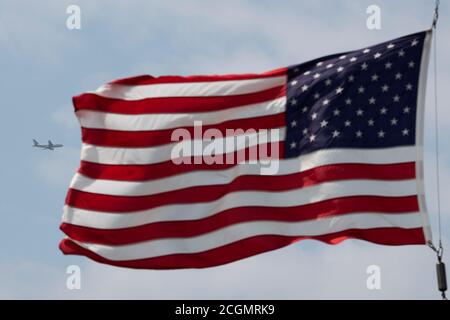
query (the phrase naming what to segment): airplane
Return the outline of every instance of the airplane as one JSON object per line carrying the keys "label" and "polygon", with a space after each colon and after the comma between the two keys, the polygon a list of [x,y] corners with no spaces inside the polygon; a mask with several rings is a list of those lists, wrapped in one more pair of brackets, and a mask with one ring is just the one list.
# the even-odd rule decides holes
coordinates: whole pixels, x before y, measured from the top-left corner
{"label": "airplane", "polygon": [[41,148],[43,150],[47,149],[48,150],[55,150],[53,149],[63,147],[63,145],[61,144],[53,144],[49,139],[48,144],[49,145],[42,145],[38,143],[35,139],[33,139],[33,143],[34,143],[33,147]]}

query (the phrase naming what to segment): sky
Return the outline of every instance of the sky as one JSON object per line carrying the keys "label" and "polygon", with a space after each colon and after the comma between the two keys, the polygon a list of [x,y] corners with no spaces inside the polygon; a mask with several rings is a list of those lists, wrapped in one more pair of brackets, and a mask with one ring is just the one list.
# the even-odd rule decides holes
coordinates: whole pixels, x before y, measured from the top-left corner
{"label": "sky", "polygon": [[[114,79],[143,74],[165,75],[215,74],[260,72],[303,62],[329,54],[357,49],[429,28],[434,4],[433,0],[367,0],[225,1],[166,1],[45,1],[0,0],[0,131],[2,142],[0,176],[0,298],[5,299],[438,299],[434,253],[425,246],[388,247],[352,240],[333,246],[313,241],[303,241],[288,247],[215,268],[196,270],[155,271],[118,268],[99,264],[83,257],[63,256],[57,245],[64,235],[59,230],[65,195],[71,179],[79,164],[81,143],[80,130],[73,111],[70,97],[95,88]],[[450,187],[450,126],[449,90],[450,82],[450,9],[448,1],[442,1],[438,30],[438,80],[440,147],[440,169],[443,243],[449,249],[450,199],[446,194]],[[432,90],[434,86],[430,70],[425,121],[425,178],[427,202],[435,240],[438,235],[437,228],[434,118]],[[81,10],[81,30],[69,30],[66,26],[66,7],[77,4]],[[366,8],[374,4],[381,8],[381,30],[368,30]],[[68,290],[66,268],[77,264],[81,270],[81,290]],[[378,265],[381,271],[381,290],[369,290],[366,285],[369,265]],[[31,148],[33,138],[41,142],[49,140],[64,144],[64,148],[51,152]]]}

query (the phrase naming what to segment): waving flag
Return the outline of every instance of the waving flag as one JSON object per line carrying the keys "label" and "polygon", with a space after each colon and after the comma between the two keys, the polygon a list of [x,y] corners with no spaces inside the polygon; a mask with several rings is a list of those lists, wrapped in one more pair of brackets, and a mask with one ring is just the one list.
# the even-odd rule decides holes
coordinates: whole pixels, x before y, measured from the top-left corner
{"label": "waving flag", "polygon": [[[67,236],[59,246],[64,253],[83,255],[100,262],[123,267],[156,269],[209,267],[226,263],[285,246],[303,239],[315,239],[333,244],[352,238],[388,245],[424,244],[432,240],[424,200],[422,155],[424,102],[431,31],[411,35],[363,49],[329,56],[305,63],[262,74],[211,76],[142,76],[115,81],[73,99],[76,113],[82,129],[81,166],[72,181],[67,195],[61,228]],[[270,161],[277,164],[272,172],[263,172]],[[189,135],[187,140],[174,140],[174,136]],[[214,161],[204,160],[207,148]],[[263,147],[268,148],[265,154],[252,152]],[[199,124],[205,134],[198,137]],[[231,135],[226,135],[231,128],[237,130]],[[235,161],[217,161],[221,157]],[[246,156],[238,160],[241,150]]]}

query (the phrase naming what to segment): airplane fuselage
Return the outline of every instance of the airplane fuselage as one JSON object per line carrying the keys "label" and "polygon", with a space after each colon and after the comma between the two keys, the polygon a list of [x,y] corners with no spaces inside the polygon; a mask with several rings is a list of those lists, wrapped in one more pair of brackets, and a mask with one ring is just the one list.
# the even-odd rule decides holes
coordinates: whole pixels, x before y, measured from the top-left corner
{"label": "airplane fuselage", "polygon": [[41,149],[42,150],[55,150],[53,149],[63,147],[63,145],[61,144],[54,144],[50,141],[49,140],[49,144],[45,145],[42,144],[38,144],[37,141],[33,140],[34,144],[33,147],[36,147]]}
{"label": "airplane fuselage", "polygon": [[50,146],[48,145],[36,145],[32,147],[35,147],[45,150],[45,149],[50,150],[54,150],[54,148],[58,148],[63,146],[59,144],[57,145]]}

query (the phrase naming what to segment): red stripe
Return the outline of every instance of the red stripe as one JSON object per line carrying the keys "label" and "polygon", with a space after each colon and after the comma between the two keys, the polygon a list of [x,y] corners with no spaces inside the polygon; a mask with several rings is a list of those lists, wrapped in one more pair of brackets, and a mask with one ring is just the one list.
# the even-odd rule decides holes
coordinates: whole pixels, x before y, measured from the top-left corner
{"label": "red stripe", "polygon": [[122,245],[162,238],[180,238],[193,237],[220,229],[238,223],[253,221],[274,221],[297,222],[353,213],[364,212],[397,213],[415,212],[419,211],[417,196],[401,197],[386,197],[363,196],[359,197],[348,197],[328,200],[316,203],[299,206],[282,208],[270,207],[242,207],[226,210],[204,219],[185,221],[169,221],[153,223],[139,226],[119,229],[99,229],[74,225],[67,223],[61,223],[61,230],[71,238],[82,242],[113,245]]}
{"label": "red stripe", "polygon": [[73,102],[75,111],[84,109],[123,114],[142,114],[165,113],[187,113],[215,111],[264,102],[284,97],[286,89],[285,86],[281,86],[254,93],[230,96],[192,97],[178,97],[150,98],[130,101],[112,98],[102,97],[93,93],[87,93],[73,97]]}
{"label": "red stripe", "polygon": [[312,237],[306,237],[302,236],[296,237],[278,236],[272,235],[258,236],[241,240],[234,243],[199,253],[193,254],[175,254],[145,259],[122,261],[113,261],[102,257],[78,245],[69,239],[62,240],[59,247],[64,254],[83,255],[92,259],[98,262],[123,267],[145,269],[168,269],[191,268],[203,268],[221,265],[269,251],[281,248],[298,241],[308,239],[315,239],[330,244],[337,244],[348,239],[360,239],[379,244],[388,245],[421,245],[425,244],[425,240],[422,228],[411,229],[391,228],[379,228],[375,229],[352,229],[332,234]]}
{"label": "red stripe", "polygon": [[132,85],[146,85],[151,84],[174,83],[182,83],[205,82],[226,81],[230,80],[234,81],[239,80],[244,80],[259,79],[277,76],[284,76],[287,72],[287,67],[278,69],[259,74],[241,74],[219,75],[205,75],[183,76],[162,76],[156,77],[149,75],[143,75],[115,80],[110,82],[111,84]]}
{"label": "red stripe", "polygon": [[[117,147],[149,147],[172,143],[171,135],[176,128],[164,130],[144,131],[123,131],[100,129],[82,128],[82,139],[84,143],[100,146]],[[226,129],[256,130],[277,128],[285,126],[285,113],[267,116],[245,119],[232,120],[218,124],[203,126],[203,132],[209,129],[215,129],[220,131],[223,136],[227,136]],[[186,129],[193,138],[194,135],[194,127],[184,127],[180,129]]]}
{"label": "red stripe", "polygon": [[229,184],[200,186],[193,187],[145,196],[114,196],[85,192],[73,189],[69,189],[66,199],[66,204],[77,208],[97,211],[116,212],[127,212],[145,210],[170,204],[207,202],[216,200],[231,192],[247,190],[270,191],[280,191],[296,189],[329,181],[356,179],[399,180],[415,178],[415,163],[404,163],[404,164],[382,165],[352,164],[333,165],[318,167],[302,172],[289,175],[277,176],[267,176],[255,175],[239,176]]}
{"label": "red stripe", "polygon": [[[207,164],[200,160],[196,165],[196,159],[202,160],[202,157],[191,157],[191,164],[175,165],[171,159],[165,162],[146,165],[114,165],[102,164],[85,161],[81,161],[81,165],[78,172],[88,177],[96,179],[120,180],[133,181],[142,181],[162,178],[195,171],[205,170],[212,171],[229,169],[237,165],[236,163],[228,164]],[[253,160],[261,160],[269,158],[264,156],[260,157],[258,150],[263,144],[258,145],[224,155],[222,159],[228,159],[229,156],[234,157],[231,159],[238,159],[239,154],[245,152],[245,156],[242,156],[246,161]],[[284,142],[279,142],[275,143],[270,143],[266,144],[269,157],[273,158],[271,151],[274,148],[278,147],[279,156],[280,160],[284,158]],[[253,153],[257,155],[256,159],[253,157]]]}

